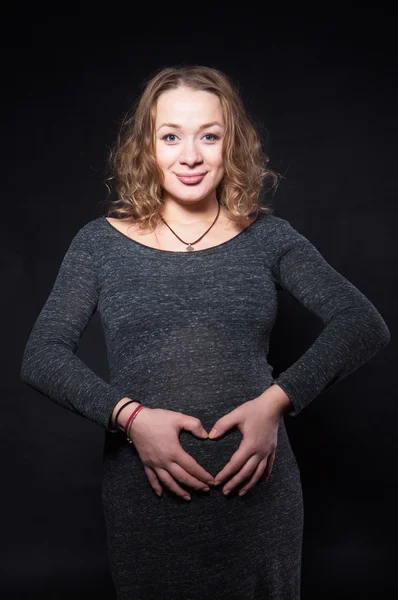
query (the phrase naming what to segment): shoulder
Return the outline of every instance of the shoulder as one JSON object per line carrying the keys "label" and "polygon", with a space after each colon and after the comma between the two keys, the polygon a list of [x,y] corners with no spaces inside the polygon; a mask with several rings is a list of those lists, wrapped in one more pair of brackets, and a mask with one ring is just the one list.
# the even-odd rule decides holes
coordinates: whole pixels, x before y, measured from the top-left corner
{"label": "shoulder", "polygon": [[80,227],[77,231],[77,235],[84,237],[84,236],[89,237],[97,234],[101,230],[102,226],[105,221],[105,216],[100,216],[84,223]]}
{"label": "shoulder", "polygon": [[91,252],[92,248],[95,247],[95,243],[99,236],[101,236],[101,231],[104,219],[104,217],[98,217],[80,225],[71,236],[69,247],[69,251],[76,250],[84,250]]}
{"label": "shoulder", "polygon": [[260,217],[260,232],[262,237],[266,239],[269,246],[280,252],[299,242],[308,241],[306,237],[296,228],[292,224],[289,220],[281,217],[273,213],[262,213]]}
{"label": "shoulder", "polygon": [[323,257],[319,249],[302,233],[301,228],[295,226],[287,219],[271,213],[264,215],[260,229],[261,240],[260,245],[267,257],[267,261],[277,278],[282,264],[298,272],[305,265],[310,261],[314,260],[319,262]]}

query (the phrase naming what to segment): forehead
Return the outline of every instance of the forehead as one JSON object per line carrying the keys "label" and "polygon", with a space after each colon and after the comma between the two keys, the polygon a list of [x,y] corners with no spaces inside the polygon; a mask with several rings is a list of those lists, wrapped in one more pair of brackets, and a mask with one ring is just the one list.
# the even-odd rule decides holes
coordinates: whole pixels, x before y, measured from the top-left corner
{"label": "forehead", "polygon": [[183,123],[189,121],[199,122],[204,122],[216,120],[222,123],[222,108],[220,100],[215,94],[204,91],[192,90],[186,87],[182,87],[172,90],[168,90],[160,95],[156,104],[156,124],[166,121],[178,123]]}

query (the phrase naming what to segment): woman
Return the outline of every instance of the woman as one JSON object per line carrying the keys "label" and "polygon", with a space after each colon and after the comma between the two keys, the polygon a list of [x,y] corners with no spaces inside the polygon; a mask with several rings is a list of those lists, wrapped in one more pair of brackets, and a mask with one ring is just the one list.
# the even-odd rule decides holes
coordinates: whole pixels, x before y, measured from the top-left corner
{"label": "woman", "polygon": [[[85,224],[75,235],[61,265],[54,287],[34,326],[24,352],[21,379],[61,405],[99,424],[105,430],[103,500],[111,568],[118,599],[299,599],[303,510],[300,474],[284,425],[284,415],[296,416],[323,391],[327,390],[386,346],[390,338],[388,327],[372,303],[353,285],[329,265],[310,241],[258,200],[264,182],[277,179],[267,167],[258,137],[229,78],[215,69],[203,67],[164,68],[148,81],[132,113],[124,121],[112,158],[117,199],[109,213]],[[275,380],[267,360],[269,338],[277,313],[277,289],[284,289],[323,320],[325,327],[312,346]],[[94,374],[75,354],[80,338],[95,310],[101,314],[108,354],[110,384]]]}

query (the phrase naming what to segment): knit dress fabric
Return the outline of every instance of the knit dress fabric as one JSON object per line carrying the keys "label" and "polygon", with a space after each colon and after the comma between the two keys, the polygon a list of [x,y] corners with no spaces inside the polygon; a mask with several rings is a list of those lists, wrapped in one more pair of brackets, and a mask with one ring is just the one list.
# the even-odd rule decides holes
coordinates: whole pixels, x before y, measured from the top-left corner
{"label": "knit dress fabric", "polygon": [[[374,304],[327,262],[315,246],[286,220],[272,213],[260,213],[256,220],[230,240],[207,249],[181,252],[155,249],[127,237],[101,216],[86,223],[77,231],[63,259],[53,288],[33,327],[24,351],[21,373],[22,380],[63,407],[97,423],[104,431],[102,499],[106,526],[111,573],[119,600],[201,600],[205,599],[298,600],[300,596],[303,520],[303,498],[299,469],[285,428],[285,417],[296,417],[307,405],[375,355],[390,342],[390,331]],[[201,493],[187,487],[193,499],[186,501],[163,486],[163,496],[158,497],[149,483],[136,448],[122,432],[112,433],[109,420],[116,403],[126,396],[149,407],[177,411],[199,418],[207,432],[220,417],[259,395],[276,382],[291,399],[292,409],[280,419],[275,460],[268,484],[259,482],[241,498],[236,491],[225,497],[220,486]],[[321,319],[324,326],[319,336],[297,361],[274,379],[272,366],[267,361],[270,336],[278,311],[277,290],[285,290]],[[180,432],[180,445],[205,469],[215,476],[229,461],[241,443],[242,434],[235,427],[217,440],[201,439],[186,431]],[[99,311],[105,338],[109,368],[109,383],[97,375],[76,354],[79,341],[95,311]]]}

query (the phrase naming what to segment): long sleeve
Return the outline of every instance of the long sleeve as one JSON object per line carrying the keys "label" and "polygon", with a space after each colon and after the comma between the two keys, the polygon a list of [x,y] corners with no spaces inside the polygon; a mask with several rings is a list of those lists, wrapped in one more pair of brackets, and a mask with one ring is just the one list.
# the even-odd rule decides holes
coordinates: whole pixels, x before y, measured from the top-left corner
{"label": "long sleeve", "polygon": [[34,325],[27,342],[23,355],[20,375],[23,381],[61,406],[86,418],[111,431],[109,421],[115,405],[126,395],[125,391],[112,386],[94,373],[75,353],[78,347],[79,341],[97,307],[98,295],[98,287],[94,263],[88,240],[83,226],[74,237],[64,257],[51,292]]}
{"label": "long sleeve", "polygon": [[295,417],[316,397],[322,392],[329,389],[367,361],[390,342],[390,332],[385,322],[376,308],[355,286],[333,268],[310,241],[291,226],[287,220],[278,217],[278,227],[276,245],[278,249],[273,271],[278,286],[291,294],[303,305],[319,317],[325,326],[314,342],[300,358],[274,380],[287,394],[294,407],[288,414]]}

